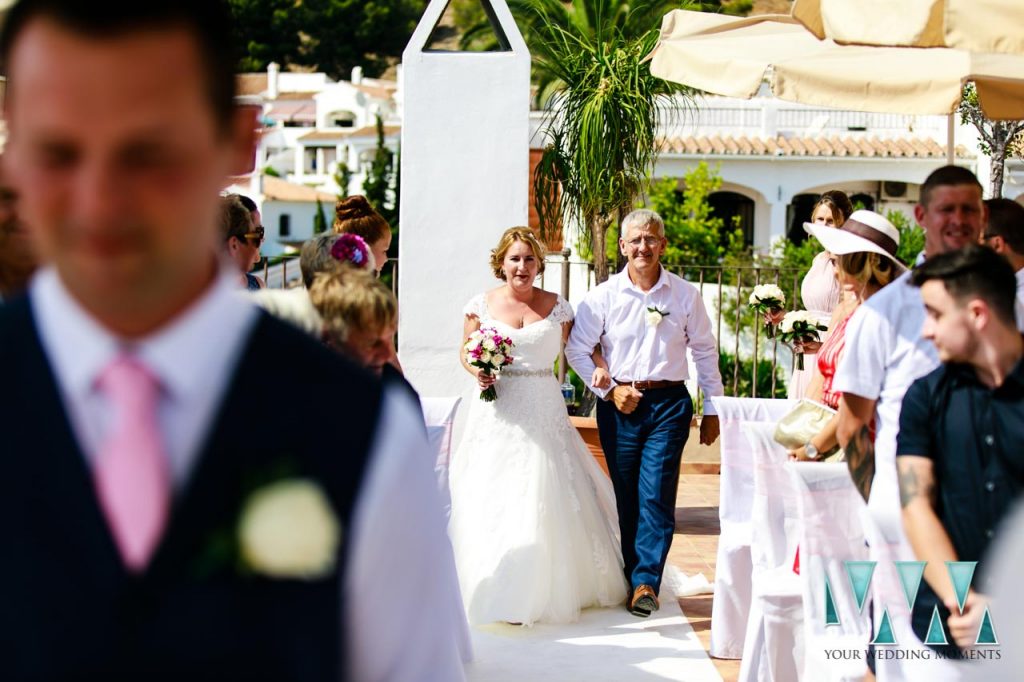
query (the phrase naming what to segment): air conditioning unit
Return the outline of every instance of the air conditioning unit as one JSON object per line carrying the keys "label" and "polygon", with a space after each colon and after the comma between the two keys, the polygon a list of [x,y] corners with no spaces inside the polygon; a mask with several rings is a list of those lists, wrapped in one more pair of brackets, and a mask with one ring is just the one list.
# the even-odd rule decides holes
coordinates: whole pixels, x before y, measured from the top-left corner
{"label": "air conditioning unit", "polygon": [[920,190],[919,185],[913,185],[900,181],[884,181],[880,183],[880,199],[883,201],[889,201],[915,203],[919,200]]}

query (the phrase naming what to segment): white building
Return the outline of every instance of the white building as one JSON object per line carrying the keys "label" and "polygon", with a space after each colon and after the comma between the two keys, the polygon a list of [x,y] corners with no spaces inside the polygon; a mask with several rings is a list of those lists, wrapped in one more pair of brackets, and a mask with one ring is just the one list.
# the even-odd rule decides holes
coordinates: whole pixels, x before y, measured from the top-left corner
{"label": "white building", "polygon": [[[262,104],[262,133],[256,155],[255,173],[229,189],[252,197],[260,206],[267,239],[263,249],[265,255],[276,255],[293,249],[311,236],[319,201],[328,225],[333,221],[334,205],[339,195],[364,193],[363,184],[378,147],[377,117],[382,120],[385,147],[397,153],[400,140],[398,82],[364,78],[360,66],[353,69],[350,81],[333,81],[323,73],[283,73],[273,62],[264,73],[247,73],[238,75],[239,94]],[[340,170],[349,175],[347,187],[339,187]]]}

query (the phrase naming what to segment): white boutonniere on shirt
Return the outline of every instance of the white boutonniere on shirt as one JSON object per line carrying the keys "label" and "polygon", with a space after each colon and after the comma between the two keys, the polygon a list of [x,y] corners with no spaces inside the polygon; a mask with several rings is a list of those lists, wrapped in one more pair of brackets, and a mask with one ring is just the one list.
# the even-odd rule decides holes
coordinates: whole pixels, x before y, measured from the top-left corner
{"label": "white boutonniere on shirt", "polygon": [[646,319],[648,327],[656,328],[662,321],[664,317],[670,315],[670,313],[655,306],[647,307]]}
{"label": "white boutonniere on shirt", "polygon": [[329,575],[334,568],[338,547],[341,540],[341,528],[327,496],[318,484],[310,479],[283,479],[258,489],[251,494],[245,502],[237,532],[241,560],[249,570],[272,578],[295,579],[315,579]]}

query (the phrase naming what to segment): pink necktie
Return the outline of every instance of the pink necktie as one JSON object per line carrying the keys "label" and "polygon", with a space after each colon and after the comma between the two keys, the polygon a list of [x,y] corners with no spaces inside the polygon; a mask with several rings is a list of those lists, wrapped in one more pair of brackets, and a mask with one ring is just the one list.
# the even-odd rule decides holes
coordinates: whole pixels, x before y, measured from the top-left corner
{"label": "pink necktie", "polygon": [[170,489],[167,458],[161,440],[157,414],[159,391],[158,379],[144,366],[131,356],[122,355],[105,368],[99,378],[99,388],[109,400],[113,413],[111,428],[101,448],[94,470],[94,480],[100,503],[125,565],[130,571],[137,572],[145,568],[162,534],[168,514]]}

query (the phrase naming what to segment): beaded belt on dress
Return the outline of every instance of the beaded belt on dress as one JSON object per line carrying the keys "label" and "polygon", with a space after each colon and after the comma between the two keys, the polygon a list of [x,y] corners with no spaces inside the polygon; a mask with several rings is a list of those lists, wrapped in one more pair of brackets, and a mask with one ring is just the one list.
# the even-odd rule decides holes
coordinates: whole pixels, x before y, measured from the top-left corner
{"label": "beaded belt on dress", "polygon": [[528,370],[530,369],[517,369],[511,368],[502,370],[499,374],[513,376],[553,376],[553,370],[547,368]]}

